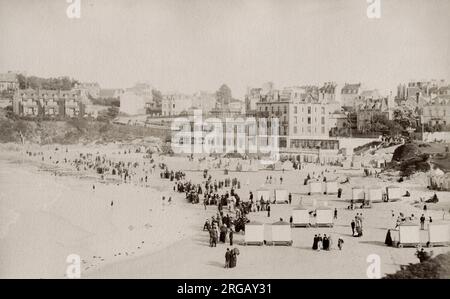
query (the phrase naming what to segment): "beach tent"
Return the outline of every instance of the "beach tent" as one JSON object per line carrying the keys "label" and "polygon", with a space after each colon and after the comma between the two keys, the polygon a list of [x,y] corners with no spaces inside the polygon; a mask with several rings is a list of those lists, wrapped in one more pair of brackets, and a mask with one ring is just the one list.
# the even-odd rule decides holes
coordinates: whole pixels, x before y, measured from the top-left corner
{"label": "beach tent", "polygon": [[293,163],[290,161],[288,160],[284,162],[281,165],[282,169],[286,170],[290,170],[293,169]]}
{"label": "beach tent", "polygon": [[261,188],[257,190],[257,196],[256,200],[260,201],[260,200],[262,196],[264,201],[265,201],[269,200],[270,202],[270,192],[269,190],[264,188]]}
{"label": "beach tent", "polygon": [[450,225],[446,224],[431,224],[429,225],[428,236],[428,241],[429,246],[438,245],[448,245],[450,242]]}
{"label": "beach tent", "polygon": [[365,199],[365,192],[363,187],[353,187],[352,190],[352,198],[354,201],[363,200]]}
{"label": "beach tent", "polygon": [[252,221],[246,224],[245,225],[245,245],[263,245],[264,243],[264,225],[261,223]]}
{"label": "beach tent", "polygon": [[421,243],[420,242],[420,228],[418,224],[411,222],[406,222],[399,225],[399,233],[397,247],[412,246],[416,246]]}
{"label": "beach tent", "polygon": [[361,169],[361,161],[353,161],[352,164],[354,169]]}
{"label": "beach tent", "polygon": [[372,187],[367,190],[368,195],[368,199],[372,202],[378,201],[382,201],[383,199],[383,193],[381,188],[379,187]]}
{"label": "beach tent", "polygon": [[344,166],[341,166],[345,169],[350,169],[351,167],[351,161],[347,160],[343,161],[342,164]]}
{"label": "beach tent", "polygon": [[327,181],[325,185],[326,189],[326,194],[337,194],[338,192],[338,182],[336,181]]}
{"label": "beach tent", "polygon": [[403,194],[401,188],[394,186],[389,186],[386,188],[386,192],[387,194],[388,200],[397,200],[401,199]]}
{"label": "beach tent", "polygon": [[271,225],[272,234],[272,244],[275,245],[288,245],[288,246],[292,245],[292,240],[291,227],[289,223],[284,221],[279,221],[277,222],[276,222]]}
{"label": "beach tent", "polygon": [[321,207],[316,209],[316,226],[326,226],[333,227],[333,211],[331,208],[327,207]]}
{"label": "beach tent", "polygon": [[278,203],[288,203],[288,194],[286,189],[276,189],[275,192],[275,202]]}
{"label": "beach tent", "polygon": [[295,227],[299,226],[300,227],[306,227],[310,226],[310,218],[309,211],[301,205],[293,209],[292,214],[293,221],[292,224]]}
{"label": "beach tent", "polygon": [[315,194],[322,194],[322,182],[313,181],[309,183],[309,193],[310,195]]}

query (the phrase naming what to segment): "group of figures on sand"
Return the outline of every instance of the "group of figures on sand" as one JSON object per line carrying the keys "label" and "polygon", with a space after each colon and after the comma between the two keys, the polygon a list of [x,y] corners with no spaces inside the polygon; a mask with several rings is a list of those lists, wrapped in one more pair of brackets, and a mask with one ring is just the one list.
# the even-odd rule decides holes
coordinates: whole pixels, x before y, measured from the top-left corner
{"label": "group of figures on sand", "polygon": [[[319,251],[323,249],[328,251],[328,250],[332,249],[333,242],[331,236],[327,236],[325,233],[323,237],[322,238],[321,234],[316,235],[314,236],[312,249],[315,250]],[[342,250],[342,247],[344,242],[340,237],[338,240],[338,246],[339,250]]]}
{"label": "group of figures on sand", "polygon": [[239,251],[237,248],[233,248],[231,251],[228,247],[227,250],[225,254],[225,268],[232,268],[236,267],[237,261],[237,255],[239,255]]}

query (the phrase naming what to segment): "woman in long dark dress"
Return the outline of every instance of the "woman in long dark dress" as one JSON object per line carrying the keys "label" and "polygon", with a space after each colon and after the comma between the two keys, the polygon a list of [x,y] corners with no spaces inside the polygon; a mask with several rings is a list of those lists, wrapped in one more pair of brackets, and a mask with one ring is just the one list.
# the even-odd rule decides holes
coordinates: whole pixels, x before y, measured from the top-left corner
{"label": "woman in long dark dress", "polygon": [[237,255],[235,251],[233,249],[231,252],[229,264],[230,266],[230,268],[232,268],[236,267],[237,261]]}
{"label": "woman in long dark dress", "polygon": [[316,234],[314,237],[312,249],[315,250],[317,250],[318,246],[318,238]]}

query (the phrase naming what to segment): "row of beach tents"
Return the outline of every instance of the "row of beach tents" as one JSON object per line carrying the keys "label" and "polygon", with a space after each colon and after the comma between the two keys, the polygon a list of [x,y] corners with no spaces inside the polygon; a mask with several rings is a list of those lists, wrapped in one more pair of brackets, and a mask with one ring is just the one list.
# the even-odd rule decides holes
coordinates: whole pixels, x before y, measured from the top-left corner
{"label": "row of beach tents", "polygon": [[292,230],[289,222],[279,221],[272,224],[264,224],[256,221],[245,224],[245,245],[261,245],[265,244],[270,245],[292,245]]}
{"label": "row of beach tents", "polygon": [[315,221],[312,223],[310,213],[305,207],[299,206],[292,210],[292,226],[289,222],[279,221],[269,225],[254,221],[250,222],[245,225],[245,245],[261,245],[265,244],[280,245],[292,245],[292,227],[309,227],[310,225],[333,227],[333,209],[326,207],[320,207],[315,210],[316,216],[314,217]]}
{"label": "row of beach tents", "polygon": [[[368,200],[372,202],[382,202],[386,196],[386,200],[393,201],[400,200],[405,194],[401,188],[394,186],[389,186],[384,189],[380,187],[367,187],[369,188],[361,187],[353,187],[351,197],[355,201]],[[261,198],[265,201],[269,200],[270,202],[279,203],[288,203],[288,190],[280,188],[271,190],[263,187],[256,190],[256,198],[259,202]],[[314,181],[309,183],[309,195],[320,194],[326,194],[330,195],[334,194],[338,194],[339,186],[337,181],[321,182]]]}
{"label": "row of beach tents", "polygon": [[423,239],[423,234],[421,234],[420,225],[416,223],[410,222],[406,222],[399,225],[397,229],[391,229],[387,231],[385,245],[392,246],[402,248],[402,247],[411,246],[415,247],[421,245],[425,245],[429,247],[439,245],[450,245],[450,224],[436,224],[430,223],[427,230],[426,235],[426,239]]}
{"label": "row of beach tents", "polygon": [[[404,195],[402,189],[396,186],[389,186],[384,190],[380,187],[373,186],[368,188],[360,187],[353,187],[352,190],[351,199],[356,200],[382,201],[385,193],[388,200],[397,200],[401,199]],[[320,194],[337,194],[339,189],[339,183],[336,181],[321,182],[319,181],[311,181],[309,184],[309,195]]]}

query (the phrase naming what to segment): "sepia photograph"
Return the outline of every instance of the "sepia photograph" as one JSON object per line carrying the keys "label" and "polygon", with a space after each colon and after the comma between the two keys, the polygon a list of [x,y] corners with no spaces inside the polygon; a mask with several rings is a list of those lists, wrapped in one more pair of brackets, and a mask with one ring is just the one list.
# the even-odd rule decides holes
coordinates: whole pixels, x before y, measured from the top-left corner
{"label": "sepia photograph", "polygon": [[[0,279],[151,279],[178,280],[174,294],[274,294],[270,280],[317,279],[450,279],[450,0],[0,0]],[[238,279],[244,282],[212,285],[206,280]]]}

